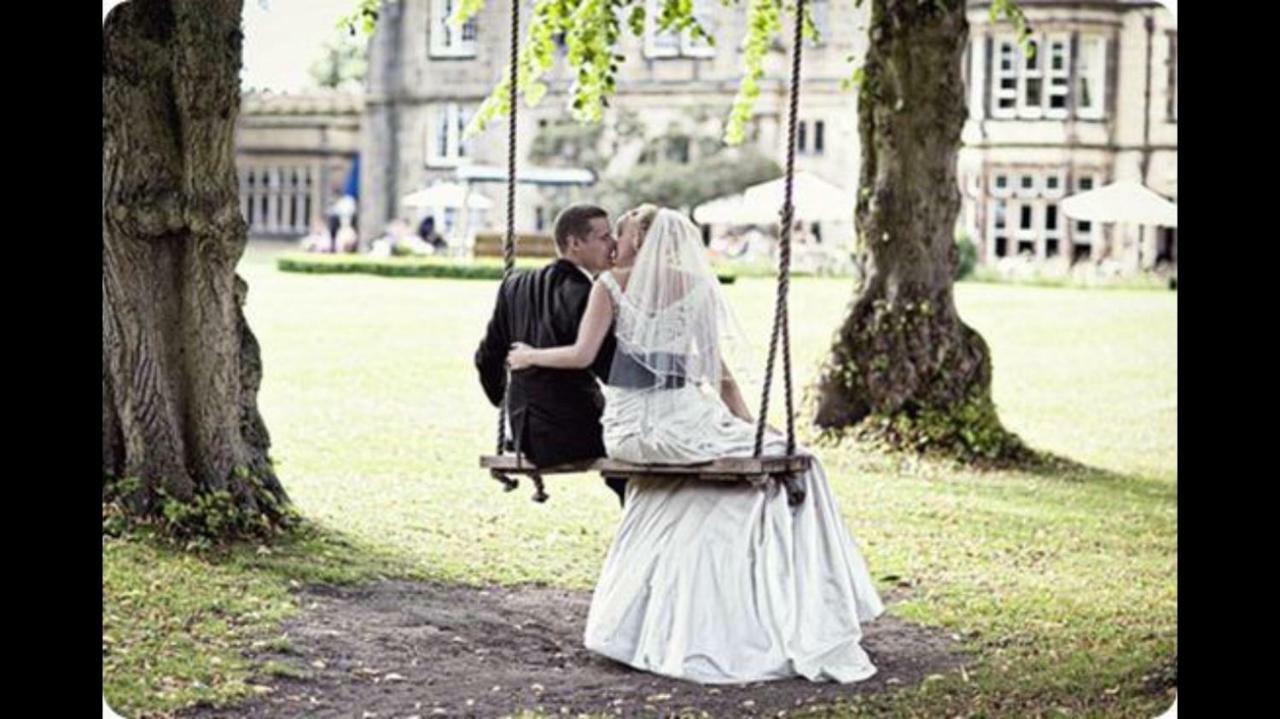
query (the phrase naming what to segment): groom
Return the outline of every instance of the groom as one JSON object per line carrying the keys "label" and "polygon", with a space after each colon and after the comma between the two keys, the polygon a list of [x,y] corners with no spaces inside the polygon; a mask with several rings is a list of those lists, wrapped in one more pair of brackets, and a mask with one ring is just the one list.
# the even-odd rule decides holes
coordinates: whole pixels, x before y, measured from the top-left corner
{"label": "groom", "polygon": [[[539,348],[574,344],[595,276],[612,267],[616,246],[607,212],[596,206],[581,204],[565,208],[556,219],[554,233],[558,259],[538,270],[515,273],[500,287],[493,315],[474,358],[485,393],[494,405],[499,407],[506,379],[506,357],[512,342],[520,341]],[[605,456],[600,421],[604,400],[594,377],[607,380],[616,344],[610,330],[590,370],[533,368],[513,373],[507,395],[512,449],[540,467]],[[605,479],[622,502],[626,480]]]}

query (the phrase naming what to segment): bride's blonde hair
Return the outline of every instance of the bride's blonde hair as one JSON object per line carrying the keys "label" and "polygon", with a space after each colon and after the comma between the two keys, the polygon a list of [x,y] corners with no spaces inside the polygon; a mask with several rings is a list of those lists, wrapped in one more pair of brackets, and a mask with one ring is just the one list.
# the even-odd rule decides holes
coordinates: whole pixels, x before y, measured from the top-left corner
{"label": "bride's blonde hair", "polygon": [[626,212],[623,218],[626,221],[636,221],[639,226],[639,238],[637,241],[637,250],[642,246],[645,238],[654,221],[660,208],[652,203],[644,203]]}

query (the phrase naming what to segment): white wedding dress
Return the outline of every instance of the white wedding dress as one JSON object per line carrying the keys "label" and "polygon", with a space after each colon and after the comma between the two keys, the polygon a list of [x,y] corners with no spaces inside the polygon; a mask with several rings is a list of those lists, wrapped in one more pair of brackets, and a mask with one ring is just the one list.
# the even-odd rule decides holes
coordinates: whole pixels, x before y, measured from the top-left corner
{"label": "white wedding dress", "polygon": [[[877,671],[861,646],[862,624],[881,614],[884,608],[858,549],[840,515],[820,461],[801,477],[806,499],[796,507],[789,506],[786,493],[774,481],[760,487],[737,483],[632,479],[627,486],[624,514],[594,592],[585,631],[586,648],[641,670],[702,683],[738,683],[801,676],[813,681],[855,682],[872,676]],[[753,455],[755,426],[733,416],[719,397],[692,384],[675,382],[670,388],[605,386],[606,405],[602,419],[604,441],[609,457],[635,463],[683,463]],[[632,326],[644,320],[610,273],[601,275],[614,301],[618,353],[625,353]],[[679,339],[705,309],[698,296],[715,290],[693,291],[664,316],[660,334]],[[766,454],[784,454],[785,437],[767,436]],[[663,349],[658,338],[645,350]]]}

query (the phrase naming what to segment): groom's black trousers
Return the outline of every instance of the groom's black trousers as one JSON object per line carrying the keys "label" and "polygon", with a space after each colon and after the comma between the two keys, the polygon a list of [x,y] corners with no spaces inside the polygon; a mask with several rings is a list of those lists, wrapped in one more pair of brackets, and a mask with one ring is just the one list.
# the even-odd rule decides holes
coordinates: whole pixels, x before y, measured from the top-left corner
{"label": "groom's black trousers", "polygon": [[[475,363],[485,394],[496,407],[501,404],[505,393],[513,449],[541,467],[606,456],[600,422],[604,401],[596,379],[607,381],[616,343],[610,329],[591,367],[581,370],[532,368],[511,373],[507,387],[506,357],[512,343],[519,341],[535,347],[572,346],[592,288],[592,279],[570,262],[561,258],[539,269],[515,273],[500,286],[490,322],[475,355]],[[609,487],[624,501],[625,480],[605,480]]]}

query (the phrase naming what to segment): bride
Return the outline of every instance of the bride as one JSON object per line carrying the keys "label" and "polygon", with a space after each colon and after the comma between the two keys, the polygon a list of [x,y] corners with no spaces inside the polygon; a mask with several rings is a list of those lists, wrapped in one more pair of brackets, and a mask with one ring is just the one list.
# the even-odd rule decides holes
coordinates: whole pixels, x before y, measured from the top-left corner
{"label": "bride", "polygon": [[[586,648],[642,670],[703,683],[738,683],[801,676],[813,681],[855,682],[872,676],[876,670],[861,645],[861,625],[882,613],[883,606],[856,545],[841,518],[819,459],[813,456],[811,468],[800,478],[806,499],[794,508],[777,485],[662,479],[633,479],[628,482],[624,515],[593,595],[584,636]],[[643,204],[619,219],[616,269],[602,274],[593,289],[574,346],[538,349],[517,342],[508,356],[513,371],[531,367],[578,368],[590,365],[612,323],[618,346],[604,394],[603,437],[609,458],[643,464],[689,463],[753,455],[756,428],[729,367],[743,337],[708,260],[697,228],[678,212]],[[786,439],[771,431],[766,437],[765,454],[785,453]]]}

